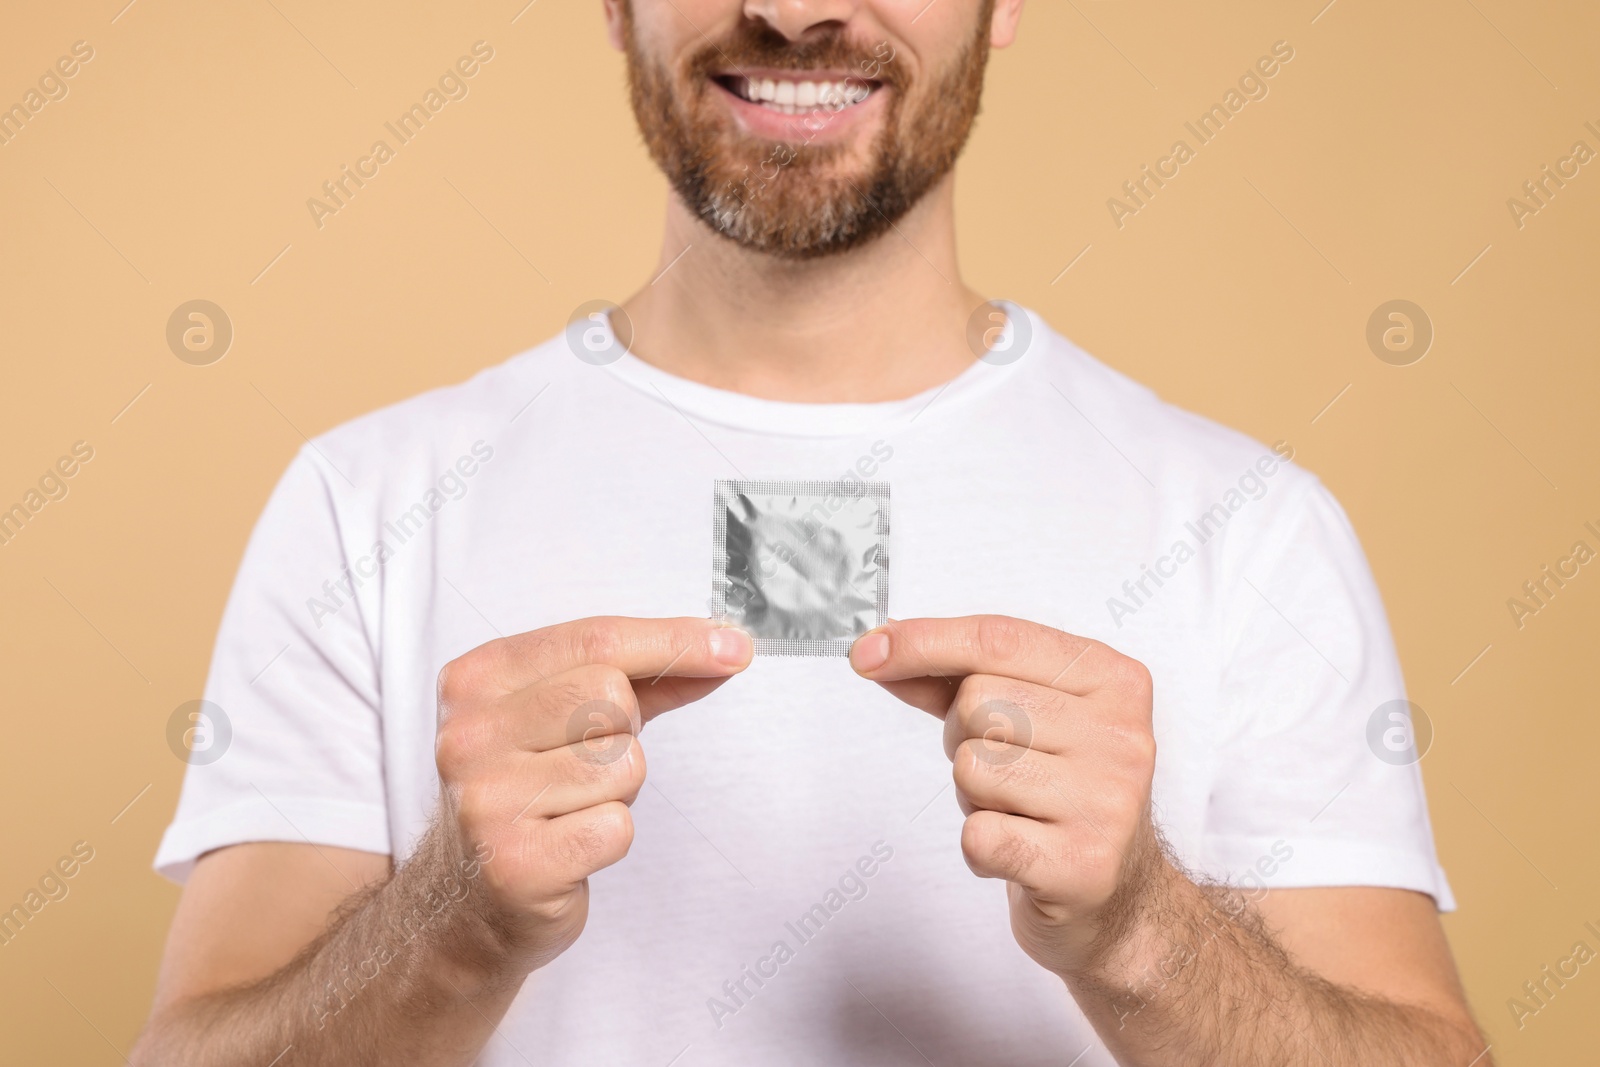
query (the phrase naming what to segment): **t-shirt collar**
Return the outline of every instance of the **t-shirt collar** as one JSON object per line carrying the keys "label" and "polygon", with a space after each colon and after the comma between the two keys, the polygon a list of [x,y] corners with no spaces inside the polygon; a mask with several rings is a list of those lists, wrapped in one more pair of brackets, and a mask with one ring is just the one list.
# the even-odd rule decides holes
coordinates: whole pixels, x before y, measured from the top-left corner
{"label": "t-shirt collar", "polygon": [[[767,435],[814,437],[847,436],[872,432],[888,432],[935,419],[1000,386],[1044,347],[1050,334],[1042,320],[1028,310],[1008,301],[1001,301],[1009,316],[1026,323],[1027,349],[1017,353],[1007,352],[1005,361],[977,359],[952,380],[907,398],[873,403],[802,403],[765,399],[702,384],[664,371],[628,352],[605,367],[622,382],[690,418]],[[611,330],[608,316],[603,328]]]}

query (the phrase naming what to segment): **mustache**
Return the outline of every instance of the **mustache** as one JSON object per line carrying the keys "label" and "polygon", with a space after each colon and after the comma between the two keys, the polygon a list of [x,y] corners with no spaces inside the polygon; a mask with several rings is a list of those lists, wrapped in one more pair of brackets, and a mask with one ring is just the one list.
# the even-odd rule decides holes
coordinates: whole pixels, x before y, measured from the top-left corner
{"label": "mustache", "polygon": [[792,41],[760,20],[744,19],[720,41],[709,42],[693,54],[688,63],[688,74],[700,77],[733,73],[745,68],[768,68],[799,71],[823,69],[849,72],[850,76],[894,87],[903,87],[904,78],[901,71],[892,61],[896,53],[892,44],[886,40],[865,42],[850,37],[843,28],[832,28],[800,42]]}

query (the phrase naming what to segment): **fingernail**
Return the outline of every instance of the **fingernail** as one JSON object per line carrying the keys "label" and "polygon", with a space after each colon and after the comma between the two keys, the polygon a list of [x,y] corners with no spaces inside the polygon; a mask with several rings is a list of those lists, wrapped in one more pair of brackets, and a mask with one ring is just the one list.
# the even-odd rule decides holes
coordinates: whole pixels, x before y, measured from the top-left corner
{"label": "fingernail", "polygon": [[850,656],[852,666],[859,672],[869,672],[882,666],[887,662],[890,652],[890,642],[887,633],[871,632],[858,639],[852,648]]}
{"label": "fingernail", "polygon": [[713,658],[718,662],[727,666],[742,666],[751,658],[752,650],[749,636],[738,628],[714,628],[708,637]]}

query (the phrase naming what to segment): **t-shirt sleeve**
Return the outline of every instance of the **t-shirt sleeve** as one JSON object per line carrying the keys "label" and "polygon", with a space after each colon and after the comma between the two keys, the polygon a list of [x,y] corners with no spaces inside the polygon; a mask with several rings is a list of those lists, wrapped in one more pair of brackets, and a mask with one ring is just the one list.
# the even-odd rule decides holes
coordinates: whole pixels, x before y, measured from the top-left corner
{"label": "t-shirt sleeve", "polygon": [[274,491],[251,536],[222,619],[201,705],[190,713],[196,731],[175,817],[160,843],[154,866],[160,874],[182,883],[202,853],[233,844],[262,841],[304,842],[384,853],[391,851],[384,786],[378,658],[348,572],[329,469],[308,446],[296,456]]}
{"label": "t-shirt sleeve", "polygon": [[1381,599],[1354,530],[1341,507],[1321,484],[1308,476],[1307,489],[1233,571],[1221,637],[1227,655],[1221,685],[1221,736],[1202,845],[1205,868],[1254,887],[1363,886],[1395,887],[1429,893],[1442,911],[1454,909],[1453,897],[1436,855],[1416,750],[1406,751],[1406,690]]}

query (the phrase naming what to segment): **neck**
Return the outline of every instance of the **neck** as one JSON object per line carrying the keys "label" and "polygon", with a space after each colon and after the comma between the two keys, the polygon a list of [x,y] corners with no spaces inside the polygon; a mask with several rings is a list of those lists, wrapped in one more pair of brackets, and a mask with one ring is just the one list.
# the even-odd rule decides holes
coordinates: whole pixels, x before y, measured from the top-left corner
{"label": "neck", "polygon": [[955,249],[952,178],[948,176],[885,235],[851,252],[798,263],[751,251],[713,232],[672,196],[656,278],[623,304],[632,329],[631,350],[640,358],[670,373],[716,387],[764,398],[803,402],[875,402],[909,397],[953,379],[975,360],[966,340],[967,319],[983,298],[966,287],[960,276]]}

